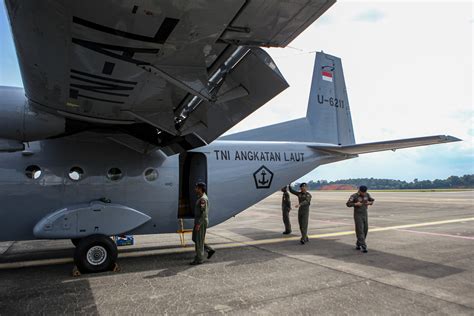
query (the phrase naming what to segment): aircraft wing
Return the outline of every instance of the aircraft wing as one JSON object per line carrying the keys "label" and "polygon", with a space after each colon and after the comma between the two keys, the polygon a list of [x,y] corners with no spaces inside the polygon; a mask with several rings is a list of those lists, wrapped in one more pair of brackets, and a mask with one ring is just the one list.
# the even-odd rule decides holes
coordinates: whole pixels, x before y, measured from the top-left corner
{"label": "aircraft wing", "polygon": [[99,128],[128,134],[166,150],[171,154],[209,143],[289,86],[269,55],[259,47],[284,47],[327,10],[336,0],[211,0],[181,1],[171,0],[153,1],[141,0],[133,1],[93,0],[69,1],[5,0],[14,38],[26,95],[32,106],[68,118],[68,133]]}
{"label": "aircraft wing", "polygon": [[394,151],[398,149],[422,146],[460,141],[462,140],[452,136],[439,135],[433,136],[413,138],[378,142],[358,144],[342,146],[319,145],[309,146],[314,149],[337,154],[348,155],[355,155],[390,150]]}

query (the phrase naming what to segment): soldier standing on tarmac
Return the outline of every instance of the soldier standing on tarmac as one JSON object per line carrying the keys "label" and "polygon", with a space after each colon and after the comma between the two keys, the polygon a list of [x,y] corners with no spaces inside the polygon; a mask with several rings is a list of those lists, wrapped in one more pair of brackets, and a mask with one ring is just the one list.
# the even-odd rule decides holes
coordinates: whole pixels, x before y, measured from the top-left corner
{"label": "soldier standing on tarmac", "polygon": [[195,220],[193,232],[192,239],[195,243],[195,251],[196,253],[195,258],[191,265],[198,265],[203,263],[204,255],[204,251],[208,252],[207,258],[210,259],[214,255],[215,251],[209,245],[205,243],[206,232],[208,224],[209,201],[206,192],[207,187],[205,183],[200,182],[195,185],[195,191],[198,197],[197,201],[196,201],[194,210]]}
{"label": "soldier standing on tarmac", "polygon": [[307,190],[307,183],[300,183],[300,191],[294,190],[289,184],[289,191],[298,197],[299,204],[294,207],[298,207],[298,220],[300,228],[301,234],[301,239],[299,243],[304,244],[310,241],[307,234],[308,227],[309,213],[309,208],[311,200],[311,194]]}
{"label": "soldier standing on tarmac", "polygon": [[367,210],[369,205],[373,205],[374,200],[367,191],[367,186],[360,186],[358,192],[354,194],[352,194],[346,204],[348,208],[349,207],[354,207],[354,216],[356,235],[357,237],[356,250],[360,250],[364,253],[368,253],[366,242],[365,240],[367,236],[368,230],[368,214]]}
{"label": "soldier standing on tarmac", "polygon": [[282,212],[283,222],[285,226],[285,231],[282,233],[286,235],[291,233],[292,232],[291,225],[289,215],[291,208],[291,203],[289,194],[286,186],[281,189],[282,193],[283,191],[282,202]]}

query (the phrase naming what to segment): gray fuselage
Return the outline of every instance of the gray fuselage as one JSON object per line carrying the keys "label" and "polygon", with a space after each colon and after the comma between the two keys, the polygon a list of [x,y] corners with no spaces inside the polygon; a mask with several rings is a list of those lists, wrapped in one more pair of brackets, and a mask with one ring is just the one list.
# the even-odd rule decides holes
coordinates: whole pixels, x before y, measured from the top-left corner
{"label": "gray fuselage", "polygon": [[[151,234],[176,232],[178,228],[178,218],[184,218],[188,226],[192,220],[193,188],[195,181],[207,180],[210,205],[210,225],[219,224],[273,193],[286,184],[299,178],[320,165],[344,159],[340,156],[325,155],[308,147],[306,143],[233,141],[216,141],[209,145],[191,151],[186,154],[192,161],[185,163],[179,161],[184,159],[178,155],[167,157],[158,151],[145,155],[104,140],[99,136],[86,141],[75,141],[64,139],[48,140],[31,143],[28,152],[0,153],[0,193],[1,209],[0,240],[26,240],[35,238],[32,229],[44,216],[62,208],[104,198],[139,211],[151,217],[150,221],[134,230],[133,234]],[[27,178],[24,170],[29,166],[41,167],[41,176],[36,179]],[[80,167],[84,172],[83,178],[77,182],[69,178],[69,170],[74,167]],[[106,176],[111,167],[120,169],[123,178],[113,181]],[[145,177],[145,172],[153,167],[160,174],[155,181],[148,181]],[[182,173],[187,165],[191,165],[191,173]],[[187,191],[187,200],[183,208],[183,191]]]}

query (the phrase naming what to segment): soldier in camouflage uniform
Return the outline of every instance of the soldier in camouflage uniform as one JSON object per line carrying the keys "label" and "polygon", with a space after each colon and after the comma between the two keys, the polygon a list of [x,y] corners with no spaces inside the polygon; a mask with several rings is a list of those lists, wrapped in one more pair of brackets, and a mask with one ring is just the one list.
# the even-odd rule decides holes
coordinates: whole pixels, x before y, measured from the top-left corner
{"label": "soldier in camouflage uniform", "polygon": [[289,187],[290,192],[298,197],[299,204],[294,207],[298,207],[298,220],[300,228],[301,234],[301,239],[300,241],[302,245],[310,241],[307,234],[308,227],[309,213],[309,208],[311,200],[311,194],[307,190],[307,183],[300,183],[300,191],[293,190],[290,184]]}
{"label": "soldier in camouflage uniform", "polygon": [[285,226],[285,230],[282,234],[289,234],[292,232],[290,220],[289,215],[289,213],[291,209],[291,203],[289,194],[286,186],[281,189],[282,193],[283,191],[282,202],[282,212],[283,222]]}
{"label": "soldier in camouflage uniform", "polygon": [[366,242],[365,240],[367,236],[368,230],[368,214],[367,210],[369,205],[373,205],[374,200],[367,191],[367,186],[360,186],[358,192],[354,194],[352,194],[346,204],[348,208],[349,207],[354,207],[354,216],[356,235],[357,237],[356,250],[360,250],[365,253],[368,253]]}
{"label": "soldier in camouflage uniform", "polygon": [[196,184],[195,191],[198,196],[198,198],[195,204],[194,213],[195,219],[194,223],[194,227],[192,235],[192,239],[195,243],[195,249],[196,253],[195,258],[191,265],[203,264],[204,252],[205,250],[208,254],[207,258],[210,259],[214,255],[215,251],[209,245],[205,244],[205,240],[206,232],[208,224],[208,219],[209,205],[208,198],[206,194],[206,184],[202,182]]}

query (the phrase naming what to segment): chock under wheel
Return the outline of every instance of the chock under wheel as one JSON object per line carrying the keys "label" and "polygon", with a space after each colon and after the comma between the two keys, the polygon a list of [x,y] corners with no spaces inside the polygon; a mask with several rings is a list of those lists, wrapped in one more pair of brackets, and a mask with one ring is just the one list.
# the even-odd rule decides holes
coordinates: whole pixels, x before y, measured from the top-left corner
{"label": "chock under wheel", "polygon": [[[72,276],[74,277],[78,277],[82,275],[77,266],[74,266],[72,270]],[[121,272],[121,267],[116,263],[115,262],[113,269],[111,271],[116,273]]]}

